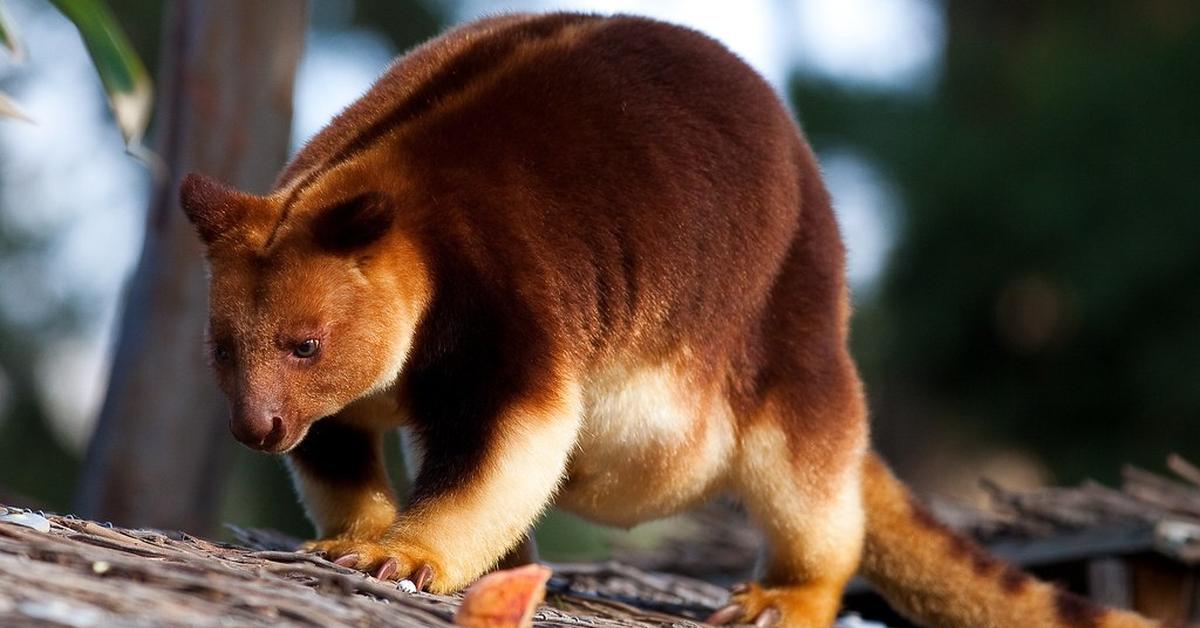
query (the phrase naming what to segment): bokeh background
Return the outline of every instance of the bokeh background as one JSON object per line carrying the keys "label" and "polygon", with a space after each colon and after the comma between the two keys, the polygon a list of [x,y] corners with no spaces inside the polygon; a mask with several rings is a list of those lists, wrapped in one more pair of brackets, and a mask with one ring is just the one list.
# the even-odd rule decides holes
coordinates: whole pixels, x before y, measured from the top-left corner
{"label": "bokeh background", "polygon": [[[850,251],[856,315],[854,349],[867,381],[878,443],[902,474],[924,491],[972,501],[981,474],[1013,486],[1114,479],[1123,463],[1159,468],[1169,451],[1200,460],[1200,63],[1200,5],[1191,0],[1012,2],[909,0],[519,0],[312,0],[295,87],[290,142],[292,152],[369,85],[395,55],[452,24],[504,10],[568,9],[640,13],[692,26],[719,38],[762,73],[788,102],[820,157]],[[144,166],[127,156],[75,28],[43,0],[5,0],[26,41],[30,58],[20,66],[0,54],[0,87],[21,103],[37,124],[0,120],[0,501],[62,511],[77,507],[85,456],[107,388],[130,278],[142,248],[153,184]],[[309,533],[279,461],[242,450],[228,437],[209,481],[214,496],[204,529],[221,520]],[[158,74],[171,4],[153,0],[109,0],[153,74]],[[604,553],[609,535],[553,513],[541,530],[550,557],[596,556]],[[189,440],[187,428],[174,428],[172,444]]]}

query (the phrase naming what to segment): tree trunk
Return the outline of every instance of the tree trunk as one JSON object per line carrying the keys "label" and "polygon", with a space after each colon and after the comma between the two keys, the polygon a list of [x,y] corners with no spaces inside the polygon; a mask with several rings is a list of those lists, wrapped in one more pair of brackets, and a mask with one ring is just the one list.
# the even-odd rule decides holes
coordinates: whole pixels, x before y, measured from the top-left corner
{"label": "tree trunk", "polygon": [[265,192],[287,156],[294,76],[305,34],[307,4],[301,0],[177,0],[169,9],[165,27],[154,146],[168,167],[165,178],[156,183],[148,210],[144,248],[127,293],[110,382],[82,476],[78,506],[82,514],[128,525],[203,531],[213,523],[224,481],[223,464],[231,442],[227,435],[227,410],[208,368],[204,341],[207,307],[205,268],[200,245],[178,204],[179,179],[189,171],[202,171],[248,191]]}

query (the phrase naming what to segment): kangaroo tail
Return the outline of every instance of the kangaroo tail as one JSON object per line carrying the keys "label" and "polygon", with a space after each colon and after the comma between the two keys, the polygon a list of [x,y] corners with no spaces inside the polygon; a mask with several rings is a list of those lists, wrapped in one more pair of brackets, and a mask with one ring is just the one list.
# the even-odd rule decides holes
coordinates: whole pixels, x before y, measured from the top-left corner
{"label": "kangaroo tail", "polygon": [[1080,597],[1032,577],[986,552],[983,548],[934,519],[930,513],[918,503],[876,454],[870,454],[864,470],[864,495],[867,514],[866,538],[861,571],[896,609],[927,626],[987,628],[1027,627],[1100,628],[1148,627],[1160,624],[1131,612],[1098,606]]}

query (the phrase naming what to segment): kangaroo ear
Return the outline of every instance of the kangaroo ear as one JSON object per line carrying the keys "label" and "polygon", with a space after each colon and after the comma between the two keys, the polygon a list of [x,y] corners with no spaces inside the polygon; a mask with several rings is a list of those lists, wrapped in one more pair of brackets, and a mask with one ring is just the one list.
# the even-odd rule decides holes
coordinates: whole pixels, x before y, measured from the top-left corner
{"label": "kangaroo ear", "polygon": [[246,202],[250,196],[210,177],[196,173],[190,173],[183,178],[180,187],[180,200],[182,208],[203,242],[207,245],[211,245],[234,228],[244,218],[248,208]]}
{"label": "kangaroo ear", "polygon": [[368,192],[353,197],[321,210],[311,224],[312,236],[319,247],[332,252],[350,252],[370,245],[386,234],[392,225],[396,214],[393,204],[382,193]]}

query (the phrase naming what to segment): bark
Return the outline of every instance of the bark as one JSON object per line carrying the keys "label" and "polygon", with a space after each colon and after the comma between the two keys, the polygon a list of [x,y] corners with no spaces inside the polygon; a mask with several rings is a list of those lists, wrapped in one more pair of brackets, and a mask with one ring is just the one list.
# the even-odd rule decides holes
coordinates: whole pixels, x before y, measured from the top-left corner
{"label": "bark", "polygon": [[[294,553],[298,540],[274,531],[230,527],[239,545],[208,541],[183,533],[110,527],[69,516],[39,515],[0,504],[0,625],[191,626],[220,625],[451,626],[462,597],[402,593],[394,582],[381,581],[311,555]],[[1200,615],[1200,600],[1195,595],[1200,552],[1200,469],[1175,456],[1169,466],[1184,482],[1129,467],[1119,490],[1094,484],[1015,493],[991,486],[998,510],[988,513],[942,503],[948,522],[1018,565],[1045,569],[1043,576],[1087,575],[1075,584],[1096,601],[1132,603],[1138,611],[1174,625],[1194,625]],[[618,548],[619,562],[555,565],[544,602],[534,614],[534,626],[695,626],[728,599],[725,588],[709,583],[739,577],[756,541],[741,513],[720,504],[689,515],[688,525],[676,524],[655,550]],[[858,582],[851,584],[843,609],[892,626],[910,625],[885,607],[883,601]],[[709,562],[725,564],[730,571],[717,572]],[[869,625],[847,619],[839,627]]]}
{"label": "bark", "polygon": [[[106,527],[87,520],[49,515],[45,532],[0,521],[0,625],[153,626],[210,626],[247,625],[451,627],[462,595],[404,594],[394,582],[381,581],[314,556],[289,552],[293,540],[259,531],[239,534],[248,548],[210,541],[179,533]],[[534,614],[535,625],[612,627],[661,626],[693,627],[726,599],[725,589],[687,578],[645,572],[615,563],[557,566],[547,592],[547,601]]]}
{"label": "bark", "polygon": [[202,171],[251,192],[266,192],[288,153],[294,75],[303,43],[307,4],[299,0],[176,0],[166,15],[154,148],[166,163],[166,174],[152,192],[141,259],[128,288],[108,390],[80,483],[79,510],[86,515],[127,524],[199,531],[211,527],[223,483],[222,462],[230,447],[225,418],[227,411],[209,371],[203,338],[207,314],[205,269],[200,245],[178,204],[178,182],[189,171]]}

